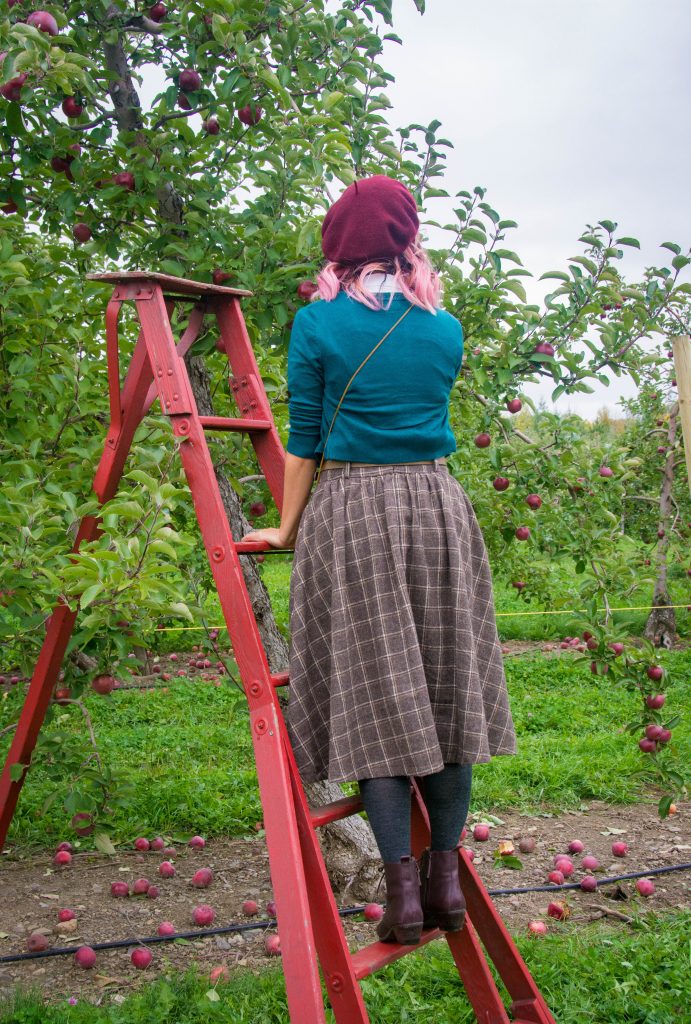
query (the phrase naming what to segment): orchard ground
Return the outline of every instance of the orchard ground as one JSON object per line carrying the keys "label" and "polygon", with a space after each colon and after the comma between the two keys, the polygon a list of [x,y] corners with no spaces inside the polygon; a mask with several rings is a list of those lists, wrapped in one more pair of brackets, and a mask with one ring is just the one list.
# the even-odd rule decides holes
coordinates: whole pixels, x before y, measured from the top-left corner
{"label": "orchard ground", "polygon": [[[153,1019],[145,1007],[166,1006],[157,1020],[189,1019],[288,1020],[282,977],[262,945],[270,923],[264,907],[272,897],[244,697],[214,670],[189,666],[212,652],[192,651],[199,634],[188,632],[158,636],[160,673],[137,677],[108,696],[85,695],[101,756],[133,788],[106,825],[117,852],[110,857],[94,851],[92,838],[75,839],[60,799],[43,808],[55,785],[38,763],[27,779],[0,869],[0,956],[24,952],[30,931],[55,927],[59,907],[74,909],[78,929],[65,940],[49,932],[49,943],[70,946],[153,935],[163,919],[192,931],[191,908],[203,902],[215,907],[215,925],[260,920],[261,930],[154,945],[152,967],[141,973],[130,962],[131,947],[99,953],[94,971],[80,970],[71,955],[0,965],[0,1022],[40,1023]],[[645,778],[648,760],[623,726],[637,711],[637,697],[592,675],[576,651],[562,651],[558,640],[574,631],[547,616],[537,620],[498,618],[519,745],[519,755],[476,766],[469,824],[487,820],[492,826],[488,843],[466,838],[481,877],[490,890],[545,885],[554,855],[578,838],[601,863],[597,878],[691,862],[691,802],[677,802],[677,813],[659,821],[656,791]],[[654,877],[656,893],[646,900],[637,893],[634,880],[608,885],[591,894],[576,890],[495,896],[496,904],[559,1022],[578,1021],[677,1021],[691,994],[680,952],[691,921],[688,870]],[[365,983],[365,996],[374,1020],[401,1021],[401,993],[396,982],[404,985],[414,1012],[436,1020],[473,1020],[445,944],[440,941]],[[670,715],[688,712],[691,653],[686,612],[681,614],[676,648],[659,653],[669,681],[664,687]],[[281,626],[285,629],[287,564],[275,558],[262,567]],[[499,839],[536,838],[535,852],[519,856],[523,867],[512,870],[494,861]],[[110,882],[144,877],[161,887],[158,899],[110,897]],[[67,705],[58,711],[45,733],[84,734],[83,716],[77,707]],[[691,729],[685,716],[664,756],[680,767],[691,756]],[[374,939],[374,926],[358,915],[345,918],[346,934],[354,948]],[[160,836],[177,848],[176,856],[133,850],[134,838]],[[63,838],[75,845],[73,864],[62,870],[52,866],[53,851]],[[18,709],[24,687],[20,683],[3,691],[8,721]],[[552,898],[566,898],[572,915],[559,923],[546,915]],[[209,889],[196,890],[189,883],[195,870],[209,866],[215,874]],[[496,583],[497,611],[516,609],[516,597],[500,582]],[[208,972],[217,965],[227,966],[231,981],[210,985]],[[549,923],[546,937],[531,938],[526,925],[535,918]],[[172,858],[177,872],[171,880],[158,877],[158,864]],[[258,918],[244,918],[241,904],[249,898],[260,904]],[[610,846],[620,838],[630,846],[626,859],[614,858]],[[190,850],[186,841],[197,832],[208,839],[204,850]],[[13,994],[34,986],[35,995],[15,1003]],[[539,629],[546,635],[542,640],[520,638]],[[584,877],[576,855],[574,881]],[[635,635],[642,623],[626,622]]]}

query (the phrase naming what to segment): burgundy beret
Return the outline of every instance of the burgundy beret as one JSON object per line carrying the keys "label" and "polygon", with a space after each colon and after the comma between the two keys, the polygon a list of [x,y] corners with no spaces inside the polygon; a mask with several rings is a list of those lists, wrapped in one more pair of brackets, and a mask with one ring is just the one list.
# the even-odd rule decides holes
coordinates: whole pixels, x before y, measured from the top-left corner
{"label": "burgundy beret", "polygon": [[369,260],[400,255],[416,237],[420,227],[415,198],[401,182],[383,175],[376,175],[352,183],[328,210],[322,224],[322,250],[328,260],[341,263],[358,264]]}

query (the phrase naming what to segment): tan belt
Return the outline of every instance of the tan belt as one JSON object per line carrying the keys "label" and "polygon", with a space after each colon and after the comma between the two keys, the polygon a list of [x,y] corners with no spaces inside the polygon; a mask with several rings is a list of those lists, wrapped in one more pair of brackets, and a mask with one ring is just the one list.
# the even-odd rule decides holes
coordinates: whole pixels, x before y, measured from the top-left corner
{"label": "tan belt", "polygon": [[353,462],[337,460],[325,460],[322,466],[322,470],[341,468],[349,465],[351,468],[364,467],[371,467],[389,465],[400,465],[404,466],[426,464],[424,465],[447,464],[446,456],[435,459],[396,463],[381,464],[351,461]]}

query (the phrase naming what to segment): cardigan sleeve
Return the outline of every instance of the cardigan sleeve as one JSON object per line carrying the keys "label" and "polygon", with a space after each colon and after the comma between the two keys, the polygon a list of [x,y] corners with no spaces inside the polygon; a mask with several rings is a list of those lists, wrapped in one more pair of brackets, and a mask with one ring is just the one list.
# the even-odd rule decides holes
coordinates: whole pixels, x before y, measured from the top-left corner
{"label": "cardigan sleeve", "polygon": [[295,318],[289,342],[287,376],[290,432],[286,448],[289,453],[308,459],[315,458],[320,446],[324,382],[323,368],[317,339],[311,336],[299,311]]}

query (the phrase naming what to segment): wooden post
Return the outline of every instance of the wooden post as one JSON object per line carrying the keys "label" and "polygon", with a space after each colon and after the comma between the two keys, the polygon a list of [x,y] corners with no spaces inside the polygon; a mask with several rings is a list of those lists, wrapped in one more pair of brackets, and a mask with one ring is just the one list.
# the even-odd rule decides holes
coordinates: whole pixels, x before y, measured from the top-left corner
{"label": "wooden post", "polygon": [[677,384],[678,389],[681,429],[684,442],[689,488],[691,492],[691,335],[678,335],[671,338]]}

